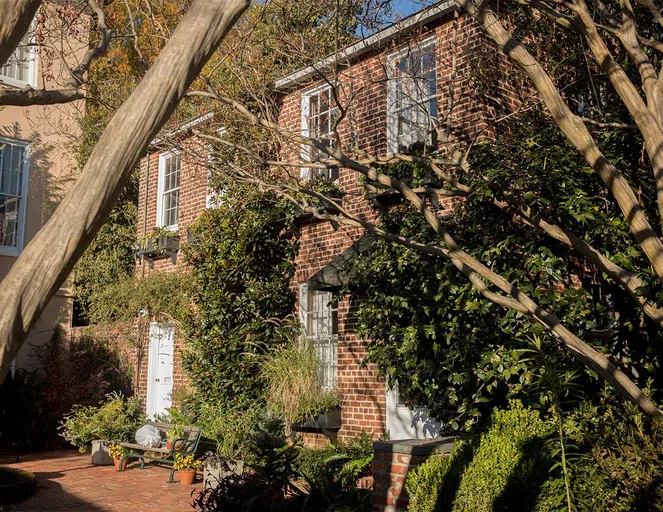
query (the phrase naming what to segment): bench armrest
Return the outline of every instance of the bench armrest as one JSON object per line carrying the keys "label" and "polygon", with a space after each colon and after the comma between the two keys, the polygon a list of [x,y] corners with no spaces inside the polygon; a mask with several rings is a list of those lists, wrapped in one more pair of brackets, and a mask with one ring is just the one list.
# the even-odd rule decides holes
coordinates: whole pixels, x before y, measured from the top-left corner
{"label": "bench armrest", "polygon": [[178,438],[173,440],[171,446],[171,451],[173,455],[178,454],[185,455],[190,453],[193,451],[193,447],[191,441],[185,438]]}
{"label": "bench armrest", "polygon": [[124,442],[129,443],[133,441],[133,432],[127,431],[125,432],[123,432],[120,437],[120,442]]}

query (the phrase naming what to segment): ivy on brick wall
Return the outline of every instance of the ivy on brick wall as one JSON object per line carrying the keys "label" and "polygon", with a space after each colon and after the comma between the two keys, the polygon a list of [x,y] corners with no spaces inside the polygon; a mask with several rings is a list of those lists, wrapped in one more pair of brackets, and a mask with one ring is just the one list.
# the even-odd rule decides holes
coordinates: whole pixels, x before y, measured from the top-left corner
{"label": "ivy on brick wall", "polygon": [[[660,388],[661,334],[619,286],[579,260],[569,248],[533,228],[513,222],[507,214],[493,205],[493,199],[509,199],[531,207],[542,216],[585,236],[590,243],[624,267],[637,272],[655,294],[660,288],[634,244],[619,210],[583,160],[568,148],[548,119],[533,116],[493,143],[480,144],[471,152],[472,168],[478,170],[470,180],[474,193],[445,217],[445,224],[462,247],[518,286],[599,350],[607,353],[642,387],[651,376],[655,388]],[[547,354],[563,368],[581,373],[577,384],[587,398],[595,397],[599,385],[592,371],[584,369],[566,352],[558,348],[552,334],[527,318],[485,300],[449,262],[384,242],[376,242],[368,255],[356,261],[354,271],[362,300],[358,314],[358,332],[370,341],[368,359],[399,383],[400,392],[411,404],[427,406],[432,415],[442,420],[448,429],[469,429],[492,408],[505,405],[508,399],[516,396],[531,404],[540,400],[536,388],[544,369],[523,352],[537,336]],[[605,131],[601,140],[606,153],[619,154],[632,182],[650,185],[651,175],[640,163],[640,142],[624,131]],[[439,243],[420,214],[404,203],[382,212],[381,224],[391,231],[427,244]],[[426,172],[404,163],[400,167],[384,170],[402,178],[409,172],[413,186],[431,182]]]}
{"label": "ivy on brick wall", "polygon": [[183,366],[191,383],[196,388],[196,399],[205,402],[239,405],[263,399],[263,386],[257,377],[260,355],[268,348],[284,343],[292,331],[282,320],[293,313],[295,296],[288,286],[294,270],[295,244],[291,228],[294,212],[289,203],[242,186],[227,188],[220,208],[206,210],[191,228],[192,241],[183,247],[184,258],[190,267],[191,299],[194,305],[193,312],[186,317],[183,324],[186,335],[186,348],[183,354]]}

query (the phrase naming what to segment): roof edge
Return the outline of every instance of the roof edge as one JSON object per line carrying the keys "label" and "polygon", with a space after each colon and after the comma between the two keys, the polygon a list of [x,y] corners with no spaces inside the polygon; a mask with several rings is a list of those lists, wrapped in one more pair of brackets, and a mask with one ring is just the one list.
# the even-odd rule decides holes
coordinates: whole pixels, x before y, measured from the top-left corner
{"label": "roof edge", "polygon": [[412,30],[428,23],[453,11],[456,5],[454,0],[448,0],[436,4],[411,15],[349,46],[338,52],[320,60],[311,65],[293,72],[273,82],[273,88],[277,91],[285,91],[302,82],[314,76],[320,71],[327,69],[336,63],[358,57],[380,46],[394,38],[398,35]]}

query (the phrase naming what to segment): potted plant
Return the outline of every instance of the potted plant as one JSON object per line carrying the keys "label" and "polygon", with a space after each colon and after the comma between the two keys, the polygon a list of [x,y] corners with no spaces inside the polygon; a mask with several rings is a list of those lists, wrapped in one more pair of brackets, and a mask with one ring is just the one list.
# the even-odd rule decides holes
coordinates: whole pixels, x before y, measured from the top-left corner
{"label": "potted plant", "polygon": [[180,454],[176,454],[175,457],[174,467],[178,472],[181,485],[192,485],[195,480],[197,471],[201,469],[202,465],[201,461],[194,459],[193,454],[184,456]]}
{"label": "potted plant", "polygon": [[184,429],[182,425],[176,424],[167,432],[166,439],[167,439],[166,448],[170,450],[173,448],[173,442],[178,439],[183,437],[184,433]]}
{"label": "potted plant", "polygon": [[[121,460],[126,453],[124,448],[116,444],[111,444],[108,448],[108,452],[109,456],[113,459],[113,464],[117,470],[125,470],[128,462],[128,459]],[[122,462],[122,466],[120,469],[120,462]]]}
{"label": "potted plant", "polygon": [[96,465],[109,465],[113,463],[112,459],[108,454],[108,448],[109,444],[121,438],[124,433],[134,431],[144,424],[144,417],[141,410],[139,401],[135,398],[126,399],[120,394],[114,393],[108,395],[103,403],[97,407],[76,405],[59,425],[60,435],[83,453],[92,445],[92,463]]}
{"label": "potted plant", "polygon": [[291,342],[288,346],[270,352],[263,358],[262,375],[267,383],[267,396],[268,404],[272,410],[282,417],[288,429],[313,428],[327,433],[327,431],[341,428],[341,413],[340,406],[343,399],[337,390],[324,388],[320,382],[317,366],[317,361],[314,349],[310,343]]}

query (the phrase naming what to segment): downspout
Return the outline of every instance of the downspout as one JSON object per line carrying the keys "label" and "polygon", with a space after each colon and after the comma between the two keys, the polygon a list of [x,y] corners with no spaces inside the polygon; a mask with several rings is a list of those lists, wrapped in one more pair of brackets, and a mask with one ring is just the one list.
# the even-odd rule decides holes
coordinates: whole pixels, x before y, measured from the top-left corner
{"label": "downspout", "polygon": [[[146,154],[146,167],[145,190],[145,195],[143,213],[143,219],[142,236],[145,237],[147,232],[147,213],[148,209],[149,189],[150,165],[150,148],[149,145]],[[145,268],[144,266],[145,262],[143,258],[141,261],[141,271],[143,278],[145,273]]]}

